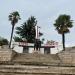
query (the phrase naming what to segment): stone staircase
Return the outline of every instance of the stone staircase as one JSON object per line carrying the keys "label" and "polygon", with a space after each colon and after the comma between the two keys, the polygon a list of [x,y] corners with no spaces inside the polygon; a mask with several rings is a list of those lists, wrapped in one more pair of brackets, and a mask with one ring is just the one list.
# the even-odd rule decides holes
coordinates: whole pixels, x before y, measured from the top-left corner
{"label": "stone staircase", "polygon": [[[57,75],[55,74],[59,71],[55,68],[57,67],[49,67],[51,66],[58,65],[59,61],[60,63],[58,56],[56,55],[52,55],[48,54],[50,55],[39,54],[33,53],[35,54],[22,54],[24,53],[20,54],[22,53],[17,53],[13,59],[9,61],[3,61],[1,62],[0,60],[0,75],[54,75],[52,74]],[[57,71],[54,73],[52,72]],[[54,70],[55,71],[52,70],[53,68]]]}
{"label": "stone staircase", "polygon": [[30,54],[24,54],[26,53],[22,54],[24,53],[20,54],[21,53],[17,54],[13,60],[14,63],[20,64],[24,64],[33,65],[33,64],[36,65],[58,65],[60,62],[58,55],[52,54],[34,54],[36,53]]}
{"label": "stone staircase", "polygon": [[[4,50],[3,52],[4,53],[0,52],[2,55],[1,54],[2,59],[0,61],[0,75],[75,75],[75,48],[70,48],[72,49],[68,49],[57,54],[38,54],[36,53],[30,54],[16,53],[15,55],[15,52],[7,51]],[[11,57],[11,59],[7,61],[6,61],[5,57],[6,58],[10,57],[9,58]],[[9,53],[10,55],[10,56],[8,55]]]}

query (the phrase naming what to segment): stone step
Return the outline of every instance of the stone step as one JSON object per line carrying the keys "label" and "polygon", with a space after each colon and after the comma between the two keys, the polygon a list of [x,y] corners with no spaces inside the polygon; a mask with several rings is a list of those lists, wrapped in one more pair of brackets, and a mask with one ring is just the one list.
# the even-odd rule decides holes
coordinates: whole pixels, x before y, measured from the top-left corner
{"label": "stone step", "polygon": [[45,74],[47,73],[43,74],[26,74],[14,73],[0,73],[0,75],[60,75],[58,74]]}
{"label": "stone step", "polygon": [[29,63],[30,65],[30,63],[37,64],[46,64],[44,65],[48,64],[46,65],[55,64],[59,64],[60,62],[59,57],[56,55],[52,55],[48,54],[50,55],[38,54],[17,54],[13,60],[13,62],[18,63],[20,62],[22,64],[23,63],[27,64],[25,63]]}
{"label": "stone step", "polygon": [[[33,66],[21,65],[0,65],[0,73],[4,74],[7,73],[5,74],[12,75],[10,74],[18,75],[18,74],[21,75],[25,74],[26,75],[35,75],[33,74],[38,75],[43,75],[46,74],[44,75],[53,74],[51,75],[55,74],[59,74],[57,75],[62,74],[75,74],[75,67],[69,67],[55,66],[35,66],[31,65]],[[2,74],[0,74],[0,75],[1,75]],[[9,73],[9,74],[8,74],[8,73]]]}

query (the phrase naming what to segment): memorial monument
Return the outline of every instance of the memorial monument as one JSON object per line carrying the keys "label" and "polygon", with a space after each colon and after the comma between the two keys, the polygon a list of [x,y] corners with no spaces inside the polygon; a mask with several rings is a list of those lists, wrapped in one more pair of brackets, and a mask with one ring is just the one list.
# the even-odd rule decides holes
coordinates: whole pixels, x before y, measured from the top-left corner
{"label": "memorial monument", "polygon": [[36,35],[34,45],[34,52],[40,53],[38,52],[40,52],[41,44],[40,38],[39,35],[39,29],[40,27],[36,25],[35,27],[36,33]]}

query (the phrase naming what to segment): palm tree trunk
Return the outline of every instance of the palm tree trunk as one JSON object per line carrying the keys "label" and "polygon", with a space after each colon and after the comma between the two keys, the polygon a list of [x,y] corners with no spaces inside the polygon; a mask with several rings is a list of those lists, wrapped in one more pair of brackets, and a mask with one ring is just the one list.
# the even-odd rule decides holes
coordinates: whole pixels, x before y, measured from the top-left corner
{"label": "palm tree trunk", "polygon": [[63,32],[62,37],[63,49],[65,52],[65,34]]}
{"label": "palm tree trunk", "polygon": [[14,25],[12,25],[12,30],[10,40],[9,44],[9,48],[11,48],[12,37],[13,37]]}

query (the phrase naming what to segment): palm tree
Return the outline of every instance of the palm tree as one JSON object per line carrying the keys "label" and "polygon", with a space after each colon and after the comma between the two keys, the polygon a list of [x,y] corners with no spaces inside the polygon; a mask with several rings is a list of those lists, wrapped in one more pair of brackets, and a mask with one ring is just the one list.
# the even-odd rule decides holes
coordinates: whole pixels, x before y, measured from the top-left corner
{"label": "palm tree", "polygon": [[9,21],[11,21],[12,28],[10,40],[9,44],[9,48],[10,48],[13,35],[14,28],[15,24],[19,21],[17,20],[20,20],[20,16],[18,12],[16,11],[9,14],[11,15],[7,16],[9,17]]}
{"label": "palm tree", "polygon": [[63,14],[65,15],[60,15],[56,20],[54,24],[54,26],[55,26],[58,33],[62,35],[62,40],[63,46],[63,50],[65,50],[65,34],[70,32],[70,30],[68,29],[73,27],[71,17],[69,15]]}

